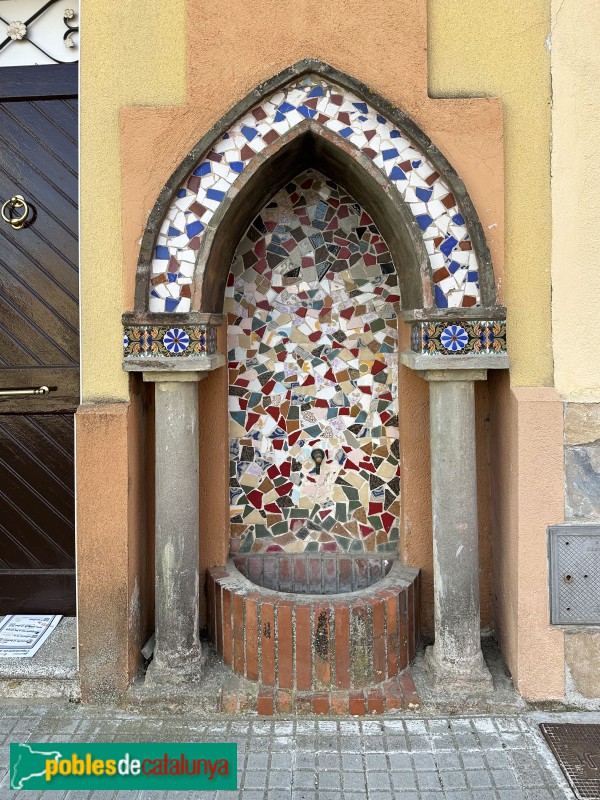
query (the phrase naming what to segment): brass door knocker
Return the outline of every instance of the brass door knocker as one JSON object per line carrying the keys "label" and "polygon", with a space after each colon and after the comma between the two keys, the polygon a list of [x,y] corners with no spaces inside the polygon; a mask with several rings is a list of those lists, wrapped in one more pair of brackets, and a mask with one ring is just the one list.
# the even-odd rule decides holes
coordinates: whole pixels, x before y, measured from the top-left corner
{"label": "brass door knocker", "polygon": [[3,220],[11,225],[15,230],[19,230],[25,227],[30,210],[29,206],[21,195],[15,195],[8,200],[2,205],[1,212]]}

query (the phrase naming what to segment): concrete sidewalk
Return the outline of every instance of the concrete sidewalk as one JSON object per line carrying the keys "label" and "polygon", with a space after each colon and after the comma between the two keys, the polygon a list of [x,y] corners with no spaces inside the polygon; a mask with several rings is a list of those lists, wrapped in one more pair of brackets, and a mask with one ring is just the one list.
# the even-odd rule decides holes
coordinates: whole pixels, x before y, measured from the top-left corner
{"label": "concrete sidewalk", "polygon": [[0,707],[0,800],[33,800],[43,794],[50,798],[105,800],[109,798],[163,798],[161,792],[12,792],[8,789],[9,742],[122,741],[236,742],[238,746],[238,792],[169,792],[174,799],[188,795],[213,800],[360,800],[548,800],[574,797],[536,727],[540,721],[562,719],[583,722],[598,722],[598,714],[557,714],[529,713],[517,716],[479,716],[456,718],[360,718],[272,720],[220,718],[214,721],[192,716],[137,715],[121,711],[91,709],[59,701],[39,703],[2,700]]}

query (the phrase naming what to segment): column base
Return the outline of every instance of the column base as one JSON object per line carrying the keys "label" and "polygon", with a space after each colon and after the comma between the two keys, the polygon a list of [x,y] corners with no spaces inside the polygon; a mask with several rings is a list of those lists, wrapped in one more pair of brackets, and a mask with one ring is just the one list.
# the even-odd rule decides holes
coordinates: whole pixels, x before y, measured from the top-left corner
{"label": "column base", "polygon": [[150,664],[147,670],[144,683],[149,688],[159,689],[193,684],[197,684],[201,682],[206,659],[199,650],[197,655],[188,659],[184,665],[176,667],[161,664],[160,659],[155,658]]}
{"label": "column base", "polygon": [[492,693],[494,687],[492,677],[481,652],[469,660],[465,659],[458,663],[450,663],[443,658],[438,656],[434,645],[425,649],[424,664],[432,680],[435,689],[450,695],[479,695]]}

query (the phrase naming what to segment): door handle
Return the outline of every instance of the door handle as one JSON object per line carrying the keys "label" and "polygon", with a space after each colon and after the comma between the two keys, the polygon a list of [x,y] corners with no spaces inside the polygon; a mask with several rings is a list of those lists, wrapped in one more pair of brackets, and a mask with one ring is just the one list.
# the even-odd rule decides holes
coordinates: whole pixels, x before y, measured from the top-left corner
{"label": "door handle", "polygon": [[50,391],[49,386],[41,386],[37,388],[17,389],[0,389],[0,397],[9,396],[20,396],[43,395],[48,395]]}
{"label": "door handle", "polygon": [[8,200],[2,205],[1,212],[2,219],[11,225],[15,230],[19,230],[25,227],[30,210],[29,206],[21,195],[15,195]]}

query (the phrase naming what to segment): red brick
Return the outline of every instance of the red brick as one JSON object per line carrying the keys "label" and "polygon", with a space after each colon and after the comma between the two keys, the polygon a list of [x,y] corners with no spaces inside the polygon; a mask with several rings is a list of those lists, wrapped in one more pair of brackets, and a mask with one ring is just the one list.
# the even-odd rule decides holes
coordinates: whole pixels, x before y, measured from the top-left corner
{"label": "red brick", "polygon": [[228,576],[228,572],[226,568],[222,566],[218,566],[210,568],[210,573],[213,578],[218,582],[219,580]]}
{"label": "red brick", "polygon": [[230,589],[223,587],[222,592],[223,626],[223,659],[226,664],[232,665],[233,641],[232,616],[232,594]]}
{"label": "red brick", "polygon": [[367,697],[367,705],[369,713],[383,714],[384,708],[383,691],[379,688],[368,690]]}
{"label": "red brick", "polygon": [[291,713],[293,710],[293,693],[288,690],[283,690],[279,689],[277,693],[277,709],[278,713]]}
{"label": "red brick", "polygon": [[327,594],[334,594],[337,590],[337,582],[338,572],[336,559],[332,558],[323,559],[323,591]]}
{"label": "red brick", "polygon": [[322,589],[321,578],[321,559],[317,557],[312,557],[307,559],[308,585],[308,591],[311,593],[320,593]]}
{"label": "red brick", "polygon": [[248,711],[256,711],[257,707],[257,702],[256,695],[249,692],[248,693],[244,692],[239,695],[239,710],[241,714]]}
{"label": "red brick", "polygon": [[272,716],[274,713],[274,704],[273,691],[260,687],[258,695],[258,714],[264,716]]}
{"label": "red brick", "polygon": [[221,704],[221,710],[225,713],[236,714],[238,711],[238,694],[234,692],[230,691],[225,691],[222,693]]}
{"label": "red brick", "polygon": [[[358,640],[359,638],[363,641],[358,642],[362,651],[366,642],[365,653],[372,652],[372,638],[371,627],[369,621],[368,604],[362,600],[353,603],[351,610],[352,616],[352,638]],[[369,686],[372,682],[372,663],[370,658],[368,661],[361,659],[359,660],[355,659],[351,662],[352,674],[351,679],[354,686],[356,687]]]}
{"label": "red brick", "polygon": [[399,632],[400,670],[404,670],[408,664],[408,643],[406,597],[406,591],[402,590],[399,594]]}
{"label": "red brick", "polygon": [[358,716],[362,716],[366,714],[365,700],[364,696],[362,692],[351,692],[349,698],[349,711],[350,715]]}
{"label": "red brick", "polygon": [[417,651],[420,645],[421,623],[421,573],[419,570],[415,583],[415,647]]}
{"label": "red brick", "polygon": [[313,712],[316,714],[328,714],[330,704],[328,695],[324,693],[318,693],[313,696]]}
{"label": "red brick", "polygon": [[310,690],[312,687],[312,659],[311,636],[311,606],[299,604],[295,608],[296,662],[296,686],[298,690]]}
{"label": "red brick", "polygon": [[216,635],[216,645],[217,653],[221,656],[223,656],[223,621],[222,598],[222,587],[216,582],[215,603]]}
{"label": "red brick", "polygon": [[277,684],[283,688],[293,688],[294,675],[293,672],[293,642],[292,619],[292,610],[294,604],[290,601],[280,601],[277,606],[277,622],[278,632],[277,641],[278,665]]}
{"label": "red brick", "polygon": [[298,558],[293,561],[294,577],[294,591],[302,593],[306,592],[306,583],[307,577],[306,572],[306,562],[304,558]]}
{"label": "red brick", "polygon": [[247,563],[247,572],[246,576],[253,582],[260,585],[262,574],[262,558],[258,556],[253,556],[248,558]]}
{"label": "red brick", "polygon": [[387,711],[402,709],[404,708],[403,695],[402,689],[401,689],[398,678],[396,677],[386,683],[384,691],[385,705]]}
{"label": "red brick", "polygon": [[251,680],[258,681],[258,601],[261,595],[253,594],[245,597],[245,622],[246,640],[245,645],[246,651],[245,655],[246,677]]}
{"label": "red brick", "polygon": [[353,587],[352,576],[352,560],[348,558],[340,558],[338,562],[339,578],[339,592],[347,592],[351,591]]}
{"label": "red brick", "polygon": [[384,636],[385,615],[384,600],[378,594],[374,597],[369,599],[369,603],[372,608],[372,621],[373,637],[376,638]]}
{"label": "red brick", "polygon": [[275,635],[274,612],[274,606],[273,602],[263,601],[260,606],[261,612],[261,682],[272,687],[275,683]]}
{"label": "red brick", "polygon": [[365,588],[368,583],[368,562],[366,558],[361,557],[354,560],[355,572],[356,577],[355,584],[355,589]]}
{"label": "red brick", "polygon": [[245,656],[244,633],[244,596],[236,593],[233,597],[233,615],[234,643],[233,666],[236,673],[243,675],[245,671]]}
{"label": "red brick", "polygon": [[330,702],[331,714],[346,715],[349,713],[349,693],[337,692],[331,695]]}
{"label": "red brick", "polygon": [[210,641],[216,644],[215,595],[215,583],[210,574],[210,572],[206,572],[206,583],[205,585],[207,601],[207,630]]}
{"label": "red brick", "polygon": [[316,604],[314,611],[314,626],[313,639],[315,655],[315,676],[317,686],[322,686],[329,687],[331,684],[331,647],[330,624],[330,610],[328,605],[322,604]]}
{"label": "red brick", "polygon": [[404,703],[405,707],[418,707],[420,704],[420,699],[410,672],[406,671],[400,675],[398,680],[403,694]]}
{"label": "red brick", "polygon": [[295,712],[302,715],[305,714],[312,714],[312,695],[298,695],[298,693],[295,697]]}
{"label": "red brick", "polygon": [[414,611],[414,598],[415,600],[414,584],[412,583],[408,586],[407,607],[408,639],[408,654],[409,660],[411,663],[415,656],[415,629],[414,620],[415,616]]}
{"label": "red brick", "polygon": [[391,591],[385,591],[386,605],[387,641],[387,668],[389,677],[397,674],[398,670],[399,641],[398,626],[398,598],[396,593]]}
{"label": "red brick", "polygon": [[336,685],[340,688],[350,688],[350,640],[349,617],[349,607],[338,603],[334,603],[335,654],[335,679]]}
{"label": "red brick", "polygon": [[373,683],[379,683],[383,681],[387,678],[387,664],[385,646],[385,637],[381,636],[373,640]]}
{"label": "red brick", "polygon": [[293,586],[292,561],[290,557],[282,555],[278,560],[279,566],[279,582],[278,587],[280,591],[292,591]]}

